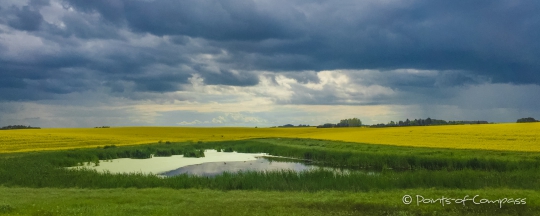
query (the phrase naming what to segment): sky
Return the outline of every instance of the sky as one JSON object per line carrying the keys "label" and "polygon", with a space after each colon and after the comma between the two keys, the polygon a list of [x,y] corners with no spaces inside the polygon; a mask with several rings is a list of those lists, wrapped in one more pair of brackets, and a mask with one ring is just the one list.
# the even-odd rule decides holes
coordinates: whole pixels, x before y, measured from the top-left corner
{"label": "sky", "polygon": [[428,117],[447,120],[485,120],[491,122],[514,122],[519,118],[530,117],[540,118],[540,0],[481,0],[475,1],[401,0],[181,0],[1,0],[0,5],[0,126],[19,124],[44,127],[144,126],[230,126],[263,127],[290,124],[320,125],[326,123],[337,123],[340,119],[357,117],[367,124]]}

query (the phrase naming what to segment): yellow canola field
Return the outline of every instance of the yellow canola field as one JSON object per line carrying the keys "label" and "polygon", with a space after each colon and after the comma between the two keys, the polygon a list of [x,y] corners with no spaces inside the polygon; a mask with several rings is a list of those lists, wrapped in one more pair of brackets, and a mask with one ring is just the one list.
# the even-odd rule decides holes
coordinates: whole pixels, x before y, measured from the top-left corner
{"label": "yellow canola field", "polygon": [[520,124],[510,123],[504,124],[469,125],[380,128],[328,128],[324,129],[310,128],[195,128],[183,127],[135,127],[101,128],[46,129],[0,130],[0,152],[17,152],[91,147],[110,145],[126,145],[154,143],[160,140],[167,141],[208,141],[233,140],[268,137],[306,138],[345,141],[351,142],[423,147],[502,150],[540,152],[540,123],[526,123]]}

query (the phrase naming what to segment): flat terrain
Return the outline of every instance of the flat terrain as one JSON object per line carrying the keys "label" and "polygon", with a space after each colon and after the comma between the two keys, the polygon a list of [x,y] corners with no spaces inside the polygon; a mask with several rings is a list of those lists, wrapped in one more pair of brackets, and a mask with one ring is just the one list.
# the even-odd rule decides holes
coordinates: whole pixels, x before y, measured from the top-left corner
{"label": "flat terrain", "polygon": [[[212,128],[144,127],[70,129],[0,130],[0,215],[239,215],[540,215],[540,123],[527,124],[502,124],[377,128]],[[228,173],[211,178],[183,175],[166,178],[135,173],[114,174],[85,170],[62,169],[86,163],[98,165],[99,161],[120,158],[146,158],[156,156],[186,155],[204,149],[215,149],[251,153],[265,152],[273,155],[297,158],[338,168],[352,168],[376,173],[370,176],[364,173],[336,174],[326,169],[297,173],[291,171]],[[525,198],[527,203],[519,204],[511,203],[457,204],[455,200],[442,206],[440,198],[460,199],[468,195],[470,199],[476,195],[491,201],[509,199]],[[417,203],[416,195],[431,199],[433,203]],[[402,198],[411,194],[412,204],[404,204]]]}
{"label": "flat terrain", "polygon": [[[398,190],[361,193],[326,191],[311,193],[302,192],[250,191],[225,191],[202,189],[183,189],[179,190],[162,188],[142,189],[88,189],[12,188],[0,187],[0,215],[4,213],[12,215],[165,215],[397,215],[464,215],[494,215],[534,215],[540,208],[538,201],[540,197],[537,191],[527,190],[496,189],[488,190],[450,190],[428,189]],[[476,195],[492,200],[508,197],[527,197],[527,204],[523,205],[504,204],[500,209],[498,204],[475,204],[470,201],[464,206],[454,203],[443,206],[439,203],[425,204],[416,205],[416,201],[408,205],[403,204],[402,199],[403,195],[420,195],[426,198],[436,199],[444,196],[450,198],[462,198],[468,195],[472,196]]]}
{"label": "flat terrain", "polygon": [[161,141],[183,142],[238,140],[255,138],[278,137],[318,139],[363,143],[405,146],[443,148],[524,151],[540,152],[540,123],[531,123],[525,124],[509,123],[507,124],[455,125],[443,126],[426,126],[383,128],[330,128],[326,129],[308,128],[200,128],[178,127],[132,127],[110,128],[48,129],[0,130],[0,152],[19,152],[93,147],[107,145],[128,145],[154,143]]}

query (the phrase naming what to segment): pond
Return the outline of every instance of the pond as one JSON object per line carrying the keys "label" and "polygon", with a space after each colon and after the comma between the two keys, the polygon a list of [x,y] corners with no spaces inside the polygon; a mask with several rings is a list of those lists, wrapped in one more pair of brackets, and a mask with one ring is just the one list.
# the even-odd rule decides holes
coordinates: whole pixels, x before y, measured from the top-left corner
{"label": "pond", "polygon": [[269,157],[259,157],[255,160],[247,161],[223,162],[213,162],[186,166],[159,174],[166,176],[172,176],[184,174],[188,174],[202,176],[213,176],[221,174],[224,172],[228,172],[232,173],[242,171],[267,171],[290,170],[298,172],[311,169],[316,169],[317,167],[313,165],[309,165],[303,162],[296,160],[284,160],[276,161],[275,158]]}
{"label": "pond", "polygon": [[305,161],[272,156],[265,153],[255,153],[219,152],[215,150],[205,150],[205,157],[195,158],[185,157],[181,155],[175,155],[168,157],[154,157],[147,159],[135,159],[125,158],[109,160],[101,160],[98,166],[91,164],[69,168],[85,168],[94,169],[100,172],[108,171],[112,173],[134,173],[155,174],[167,177],[184,174],[202,176],[213,176],[228,172],[232,173],[240,171],[266,171],[289,170],[300,172],[312,169],[327,169],[341,173],[346,173],[350,172],[349,170],[327,167],[316,166]]}

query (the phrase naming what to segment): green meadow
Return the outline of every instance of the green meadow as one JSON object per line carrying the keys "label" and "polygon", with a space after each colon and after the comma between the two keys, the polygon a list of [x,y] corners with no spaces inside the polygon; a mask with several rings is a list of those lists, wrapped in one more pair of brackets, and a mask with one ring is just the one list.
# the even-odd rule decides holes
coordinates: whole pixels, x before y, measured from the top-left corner
{"label": "green meadow", "polygon": [[[536,191],[540,190],[540,153],[501,151],[446,149],[364,144],[309,139],[268,138],[258,139],[212,142],[163,142],[132,146],[101,146],[97,148],[0,154],[0,214],[19,215],[197,215],[533,215],[540,213],[539,195]],[[325,169],[318,169],[300,172],[285,170],[281,171],[225,173],[214,177],[191,176],[186,174],[164,178],[150,174],[132,173],[116,174],[107,172],[103,173],[90,169],[64,169],[68,167],[84,164],[99,165],[100,161],[121,158],[135,158],[141,160],[151,157],[167,157],[173,155],[183,155],[187,157],[204,157],[204,149],[213,149],[226,152],[261,153],[294,158],[323,166],[359,171],[347,173],[338,173]],[[466,195],[476,200],[466,200],[464,204],[452,199],[463,199]],[[410,195],[412,200],[405,200],[404,195]]]}

